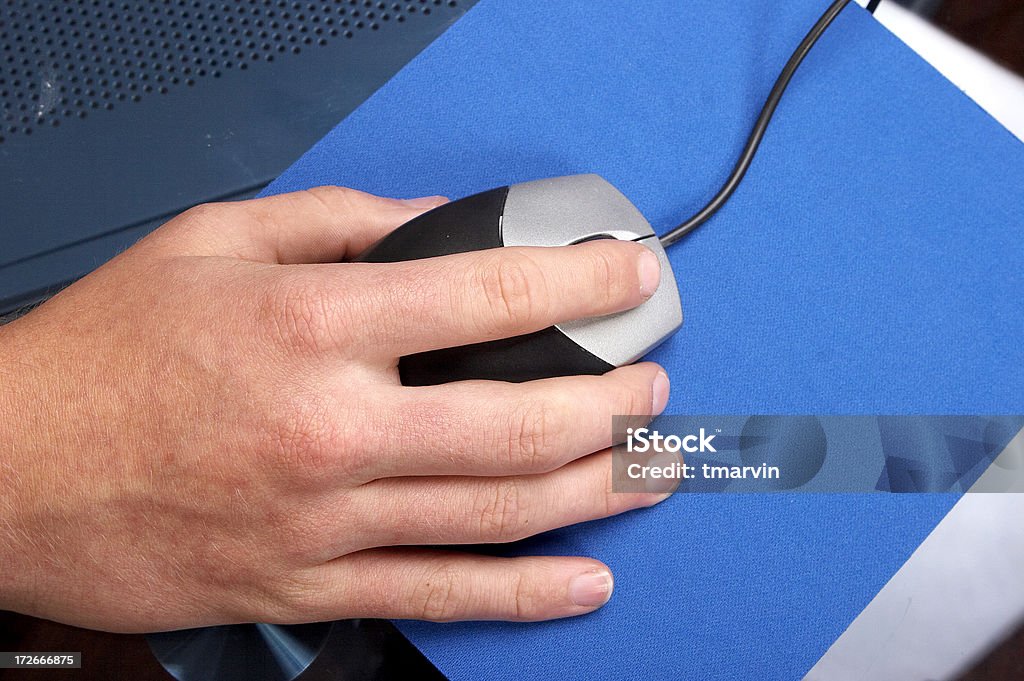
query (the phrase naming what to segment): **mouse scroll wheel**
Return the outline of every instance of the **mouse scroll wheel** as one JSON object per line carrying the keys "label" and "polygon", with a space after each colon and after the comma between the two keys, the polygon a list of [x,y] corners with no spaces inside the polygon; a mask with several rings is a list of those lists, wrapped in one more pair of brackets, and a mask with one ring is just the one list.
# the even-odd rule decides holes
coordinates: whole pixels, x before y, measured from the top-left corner
{"label": "mouse scroll wheel", "polygon": [[608,234],[598,234],[585,237],[573,242],[570,245],[580,244],[592,241],[601,240],[614,240],[617,238]]}

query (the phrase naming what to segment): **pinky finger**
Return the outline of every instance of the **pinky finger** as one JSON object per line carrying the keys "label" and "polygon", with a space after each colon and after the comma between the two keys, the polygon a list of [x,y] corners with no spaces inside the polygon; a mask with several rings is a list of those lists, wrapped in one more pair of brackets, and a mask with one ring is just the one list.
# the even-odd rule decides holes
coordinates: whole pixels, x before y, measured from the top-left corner
{"label": "pinky finger", "polygon": [[612,573],[604,564],[592,559],[573,557],[536,557],[500,558],[445,551],[404,548],[369,549],[342,557],[314,569],[321,594],[309,593],[306,600],[317,612],[307,614],[321,620],[365,617],[438,621],[482,620],[537,621],[581,615],[596,610],[610,599],[613,587]]}

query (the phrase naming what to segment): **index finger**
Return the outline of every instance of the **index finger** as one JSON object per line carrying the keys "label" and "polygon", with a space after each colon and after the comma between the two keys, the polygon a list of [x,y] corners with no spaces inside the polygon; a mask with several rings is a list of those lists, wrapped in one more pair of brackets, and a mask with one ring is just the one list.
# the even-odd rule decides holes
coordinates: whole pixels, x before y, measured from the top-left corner
{"label": "index finger", "polygon": [[656,255],[646,247],[630,241],[601,240],[563,247],[509,247],[394,263],[359,263],[377,284],[365,298],[365,309],[372,313],[372,351],[391,358],[420,352],[500,339],[534,332],[561,322],[616,313],[638,306],[653,295],[660,281],[660,264]]}

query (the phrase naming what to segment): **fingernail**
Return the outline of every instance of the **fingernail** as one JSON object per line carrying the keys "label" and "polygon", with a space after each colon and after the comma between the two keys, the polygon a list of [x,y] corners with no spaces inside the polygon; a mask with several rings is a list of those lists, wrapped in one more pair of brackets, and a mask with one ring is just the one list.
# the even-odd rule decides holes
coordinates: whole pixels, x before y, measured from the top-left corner
{"label": "fingernail", "polygon": [[[661,477],[663,478],[646,477],[644,481],[644,489],[648,494],[647,505],[654,505],[668,498],[678,487],[680,481],[676,478]],[[654,468],[668,469],[684,463],[682,456],[676,453],[662,452],[649,457],[644,463]]]}
{"label": "fingernail", "polygon": [[659,371],[654,380],[652,386],[652,415],[658,415],[662,413],[666,407],[668,402],[670,391],[670,382],[667,374],[663,371]]}
{"label": "fingernail", "polygon": [[429,196],[425,197],[422,197],[406,199],[399,199],[398,202],[409,207],[420,209],[431,208],[439,206],[447,201],[446,197],[438,196]]}
{"label": "fingernail", "polygon": [[646,492],[648,497],[647,502],[647,506],[654,506],[666,500],[672,496],[679,484],[674,481],[669,482],[663,479],[657,482],[650,480],[645,481]]}
{"label": "fingernail", "polygon": [[641,294],[646,298],[652,296],[657,289],[660,283],[660,263],[656,255],[650,250],[645,248],[639,257],[638,266]]}
{"label": "fingernail", "polygon": [[593,570],[581,574],[574,577],[569,586],[569,595],[573,604],[583,607],[595,608],[604,605],[610,599],[613,588],[613,580],[610,572],[606,570]]}
{"label": "fingernail", "polygon": [[648,490],[649,502],[647,507],[652,507],[665,501],[674,495],[674,490],[655,489],[657,490]]}

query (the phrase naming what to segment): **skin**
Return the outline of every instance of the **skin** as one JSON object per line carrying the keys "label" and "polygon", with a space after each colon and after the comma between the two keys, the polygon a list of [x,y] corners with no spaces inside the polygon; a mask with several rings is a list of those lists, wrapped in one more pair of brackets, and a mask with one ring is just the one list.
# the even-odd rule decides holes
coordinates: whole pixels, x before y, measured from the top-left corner
{"label": "skin", "polygon": [[414,388],[400,385],[396,361],[404,354],[533,332],[560,321],[623,311],[642,303],[657,287],[658,261],[646,248],[631,242],[598,241],[562,248],[509,248],[392,264],[344,263],[401,224],[445,199],[390,200],[332,186],[246,202],[204,205],[186,212],[21,319],[0,328],[0,607],[97,630],[136,632],[254,621],[289,623],[356,617],[534,620],[580,615],[602,606],[612,594],[611,571],[592,558],[555,556],[495,558],[427,546],[507,542],[559,527],[653,505],[667,495],[611,493],[611,415],[628,414],[648,419],[666,406],[669,383],[660,367],[646,362],[594,377],[569,377],[518,384],[478,381]]}

